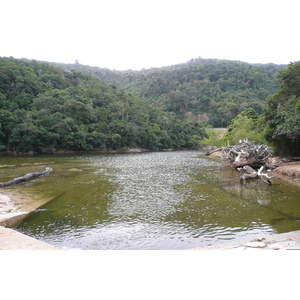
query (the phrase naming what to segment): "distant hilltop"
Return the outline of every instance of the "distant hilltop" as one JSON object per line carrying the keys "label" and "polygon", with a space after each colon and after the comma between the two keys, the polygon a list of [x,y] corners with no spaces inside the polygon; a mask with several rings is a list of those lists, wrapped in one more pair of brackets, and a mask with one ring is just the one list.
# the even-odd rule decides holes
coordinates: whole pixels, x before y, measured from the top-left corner
{"label": "distant hilltop", "polygon": [[99,78],[108,83],[114,84],[137,97],[141,98],[151,105],[168,112],[172,112],[178,115],[184,115],[188,113],[195,116],[200,115],[204,115],[209,116],[205,123],[217,127],[227,127],[233,118],[246,108],[254,108],[258,115],[262,113],[264,104],[267,98],[271,95],[276,92],[279,86],[276,76],[278,72],[286,68],[286,65],[266,64],[253,64],[237,61],[214,59],[204,59],[200,57],[184,63],[166,67],[145,69],[138,71],[126,70],[128,71],[117,71],[78,64],[54,64],[68,70],[75,68],[84,74],[88,74]]}

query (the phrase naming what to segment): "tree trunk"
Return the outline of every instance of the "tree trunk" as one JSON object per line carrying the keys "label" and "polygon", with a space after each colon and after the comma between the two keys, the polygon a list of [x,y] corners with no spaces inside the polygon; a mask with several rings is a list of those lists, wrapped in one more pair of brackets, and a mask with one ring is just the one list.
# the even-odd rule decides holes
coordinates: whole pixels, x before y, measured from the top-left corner
{"label": "tree trunk", "polygon": [[16,178],[7,182],[0,183],[0,187],[4,187],[16,184],[23,182],[28,181],[32,179],[42,177],[48,174],[54,170],[51,168],[46,168],[45,171],[33,173],[29,173],[21,177]]}

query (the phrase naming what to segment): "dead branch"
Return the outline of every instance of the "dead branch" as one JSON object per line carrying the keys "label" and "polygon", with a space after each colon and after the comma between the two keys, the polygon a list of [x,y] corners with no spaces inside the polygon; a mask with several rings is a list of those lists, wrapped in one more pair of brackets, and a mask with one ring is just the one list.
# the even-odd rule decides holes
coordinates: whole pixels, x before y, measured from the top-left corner
{"label": "dead branch", "polygon": [[216,152],[222,152],[224,148],[225,147],[219,147],[221,148],[217,148],[213,150],[206,152],[205,155],[208,156]]}
{"label": "dead branch", "polygon": [[241,141],[239,144],[231,146],[232,145],[225,146],[206,153],[208,155],[209,155],[216,151],[221,151],[222,155],[222,159],[228,161],[235,167],[242,167],[246,165],[256,168],[258,168],[266,164],[267,160],[271,155],[271,152],[267,145],[257,145],[253,143],[246,140],[247,141]]}
{"label": "dead branch", "polygon": [[249,178],[250,179],[258,178],[257,172],[255,170],[248,166],[244,166],[243,168],[238,168],[238,169],[240,172],[240,182],[244,184],[246,184],[246,182]]}
{"label": "dead branch", "polygon": [[21,177],[16,178],[7,182],[0,183],[0,187],[4,187],[16,184],[23,182],[28,181],[32,179],[42,177],[48,174],[53,171],[53,169],[48,167],[44,170],[46,171],[31,173],[29,173]]}
{"label": "dead branch", "polygon": [[225,146],[206,153],[208,155],[209,155],[217,151],[221,152],[221,158],[226,161],[229,161],[231,165],[236,168],[240,171],[240,183],[246,184],[247,179],[256,179],[261,178],[266,184],[272,184],[270,179],[274,177],[269,176],[268,174],[262,173],[264,166],[270,162],[272,154],[271,151],[267,145],[257,145],[247,140],[243,140],[245,141],[241,141],[236,145],[230,146],[232,145]]}
{"label": "dead branch", "polygon": [[[272,184],[271,180],[270,179],[276,176],[269,176],[268,174],[262,173],[264,166],[261,166],[259,170],[257,171],[252,168],[248,166],[244,166],[243,168],[239,168],[241,176],[240,177],[240,182],[244,184],[246,184],[246,181],[249,179],[255,179],[259,178],[264,182],[270,185]],[[264,178],[265,176],[265,180]]]}

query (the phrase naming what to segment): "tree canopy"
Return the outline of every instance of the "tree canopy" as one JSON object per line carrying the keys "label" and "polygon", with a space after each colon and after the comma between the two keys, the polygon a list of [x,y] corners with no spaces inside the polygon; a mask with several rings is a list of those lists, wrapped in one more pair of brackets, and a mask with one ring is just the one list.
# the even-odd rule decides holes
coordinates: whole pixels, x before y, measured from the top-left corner
{"label": "tree canopy", "polygon": [[231,123],[228,127],[228,130],[224,138],[226,140],[231,144],[237,144],[240,140],[244,140],[246,139],[257,144],[261,144],[265,141],[264,139],[263,130],[257,130],[261,124],[260,119],[258,115],[253,108],[249,108],[242,111],[238,116],[233,119]]}
{"label": "tree canopy", "polygon": [[132,147],[141,147],[149,149],[156,149],[192,147],[205,136],[205,131],[199,124],[181,120],[174,114],[151,106],[135,96],[126,92],[115,85],[106,83],[98,78],[83,74],[74,68],[67,70],[47,63],[9,58],[0,58],[0,151],[7,152],[31,152],[44,153],[69,150],[76,151],[116,149]]}
{"label": "tree canopy", "polygon": [[[191,60],[187,63],[167,67],[136,71],[115,71],[94,67],[79,65],[76,66],[81,72],[98,77],[107,82],[115,84],[139,98],[143,99],[149,104],[167,112],[173,112],[179,116],[187,116],[193,121],[201,122],[212,125],[214,127],[227,127],[230,123],[232,119],[245,109],[252,108],[260,115],[263,111],[264,104],[269,95],[273,94],[278,90],[279,85],[275,75],[286,67],[285,65],[265,64],[250,64],[242,62],[212,59],[205,59],[199,58]],[[61,65],[65,68],[73,68],[75,65]]]}
{"label": "tree canopy", "polygon": [[212,125],[216,127],[228,127],[226,139],[233,143],[245,138],[258,142],[266,140],[273,145],[279,153],[299,155],[300,117],[300,62],[288,66],[271,64],[263,65],[248,64],[242,62],[200,58],[191,60],[187,63],[162,68],[137,71],[115,71],[78,64],[63,64],[47,63],[24,59],[20,60],[12,58],[0,58],[0,152],[33,152],[44,153],[60,151],[69,151],[105,150],[138,147],[156,149],[198,147],[206,134],[202,125]]}
{"label": "tree canopy", "polygon": [[263,114],[257,115],[253,108],[248,108],[241,112],[238,116],[234,118],[229,126],[225,139],[231,143],[235,143],[246,138],[257,143],[261,143],[267,141],[272,147],[277,155],[292,156],[300,156],[300,62],[289,64],[286,69],[279,72],[277,76],[280,86],[277,92],[272,95],[267,99]]}
{"label": "tree canopy", "polygon": [[279,154],[286,154],[298,156],[300,153],[300,60],[299,62],[290,64],[287,68],[278,74],[278,78],[280,85],[278,92],[271,96],[266,103],[265,115],[266,131],[266,139],[273,144]]}

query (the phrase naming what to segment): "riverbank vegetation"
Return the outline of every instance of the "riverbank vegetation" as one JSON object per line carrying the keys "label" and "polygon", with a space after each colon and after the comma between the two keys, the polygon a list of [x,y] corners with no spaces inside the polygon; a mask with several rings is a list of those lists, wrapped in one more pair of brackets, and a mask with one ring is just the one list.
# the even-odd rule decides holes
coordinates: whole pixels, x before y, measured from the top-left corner
{"label": "riverbank vegetation", "polygon": [[271,145],[276,154],[284,156],[300,156],[300,62],[292,63],[283,71],[279,72],[277,77],[280,84],[279,90],[268,98],[265,105],[263,113],[259,115],[251,108],[245,110],[232,120],[231,124],[228,128],[228,131],[224,138],[231,142],[236,143],[240,139],[246,138],[257,143],[267,143]]}
{"label": "riverbank vegetation", "polygon": [[45,153],[61,151],[78,151],[132,148],[139,147],[154,150],[158,149],[192,147],[198,146],[201,139],[206,136],[204,130],[200,124],[181,119],[174,114],[163,111],[128,93],[114,85],[106,83],[98,78],[83,74],[76,69],[65,70],[47,63],[19,60],[12,58],[0,58],[0,151],[8,153]]}
{"label": "riverbank vegetation", "polygon": [[224,146],[225,143],[228,143],[228,141],[224,139],[225,134],[226,134],[228,129],[226,128],[216,128],[209,127],[205,128],[207,135],[207,137],[202,140],[202,143],[203,147],[207,148],[208,147],[220,147]]}
{"label": "riverbank vegetation", "polygon": [[[258,144],[269,143],[279,155],[299,155],[300,116],[300,63],[295,63],[288,66],[271,64],[263,65],[249,64],[241,62],[200,58],[191,60],[187,63],[162,68],[137,71],[115,71],[77,64],[65,64],[47,63],[24,59],[0,58],[0,151],[7,153],[51,153],[61,151],[102,151],[135,148],[143,148],[153,150],[191,148],[198,148],[204,145],[224,146],[237,143],[245,138]],[[211,129],[214,127],[223,127],[223,129]]]}
{"label": "riverbank vegetation", "polygon": [[278,76],[280,87],[278,91],[268,99],[263,119],[266,126],[265,134],[267,141],[271,143],[274,148],[278,153],[293,156],[300,156],[300,61],[296,63],[292,63],[284,70],[279,73]]}

